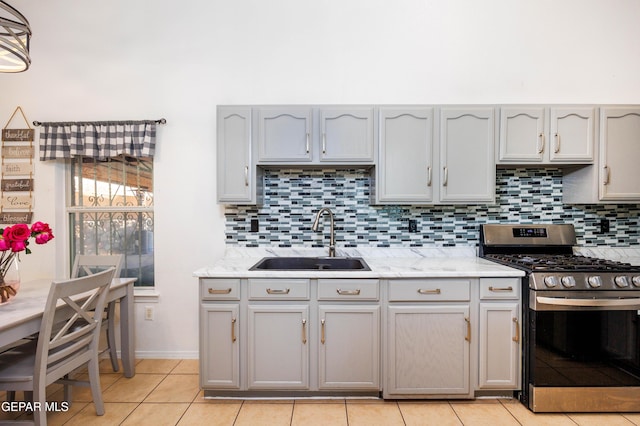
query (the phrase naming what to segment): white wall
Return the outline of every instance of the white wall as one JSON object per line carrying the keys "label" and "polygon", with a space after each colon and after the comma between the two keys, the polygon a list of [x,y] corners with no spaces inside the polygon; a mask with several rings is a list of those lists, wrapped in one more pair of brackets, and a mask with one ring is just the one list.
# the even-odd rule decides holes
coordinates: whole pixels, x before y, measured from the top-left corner
{"label": "white wall", "polygon": [[[0,74],[0,120],[8,120],[15,107],[21,105],[30,121],[63,121],[167,118],[168,124],[159,128],[159,144],[155,161],[156,277],[160,297],[153,321],[142,321],[142,306],[138,307],[137,349],[139,356],[197,356],[197,287],[191,271],[215,261],[224,251],[224,216],[215,201],[215,108],[217,104],[340,103],[640,103],[640,3],[636,0],[261,0],[106,1],[66,0],[10,0],[33,24],[32,69],[20,75]],[[64,274],[64,253],[66,249],[62,167],[52,162],[36,164],[36,220],[50,221],[57,233],[56,245],[36,247],[32,255],[22,257],[23,278]]]}

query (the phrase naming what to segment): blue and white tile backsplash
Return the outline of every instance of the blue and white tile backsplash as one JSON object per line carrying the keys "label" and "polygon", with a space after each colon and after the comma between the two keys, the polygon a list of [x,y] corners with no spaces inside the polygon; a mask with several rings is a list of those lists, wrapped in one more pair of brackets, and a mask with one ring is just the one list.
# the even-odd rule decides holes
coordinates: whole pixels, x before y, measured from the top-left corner
{"label": "blue and white tile backsplash", "polygon": [[[519,168],[515,169],[498,169],[496,184],[496,204],[489,205],[399,206],[371,206],[370,201],[372,179],[367,169],[334,170],[264,170],[264,204],[260,206],[225,206],[227,245],[250,247],[265,246],[293,247],[298,246],[323,247],[328,243],[329,219],[325,214],[320,232],[310,231],[316,212],[323,207],[330,207],[335,214],[337,246],[342,247],[384,247],[477,246],[479,225],[485,223],[574,223],[580,246],[607,246],[626,247],[640,244],[639,218],[640,205],[566,205],[562,203],[562,173],[561,169]],[[610,231],[603,234],[598,233],[601,219],[609,219]],[[259,232],[250,232],[250,219],[259,219]],[[417,221],[417,233],[408,233],[409,218]]]}

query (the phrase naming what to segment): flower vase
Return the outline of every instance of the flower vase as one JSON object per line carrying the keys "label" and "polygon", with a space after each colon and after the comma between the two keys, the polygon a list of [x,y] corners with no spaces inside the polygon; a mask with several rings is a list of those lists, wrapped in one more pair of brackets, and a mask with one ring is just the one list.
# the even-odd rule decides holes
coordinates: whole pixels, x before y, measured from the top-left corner
{"label": "flower vase", "polygon": [[8,302],[16,296],[20,286],[20,277],[18,264],[18,260],[15,256],[8,264],[4,270],[4,274],[0,274],[0,305]]}

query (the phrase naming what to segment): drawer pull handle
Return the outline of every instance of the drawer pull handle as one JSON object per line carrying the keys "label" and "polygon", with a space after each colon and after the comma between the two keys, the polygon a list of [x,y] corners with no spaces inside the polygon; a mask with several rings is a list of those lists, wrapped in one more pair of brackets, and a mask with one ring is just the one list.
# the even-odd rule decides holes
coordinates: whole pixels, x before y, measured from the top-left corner
{"label": "drawer pull handle", "polygon": [[249,186],[249,167],[247,166],[245,166],[244,174],[245,180],[245,186]]}
{"label": "drawer pull handle", "polygon": [[325,344],[325,319],[322,319],[321,322],[321,343],[324,344]]}
{"label": "drawer pull handle", "polygon": [[604,166],[604,178],[603,185],[607,185],[609,184],[610,176],[609,168],[608,166]]}
{"label": "drawer pull handle", "polygon": [[223,289],[219,289],[209,288],[208,291],[209,294],[227,294],[231,293],[232,289],[233,288]]}
{"label": "drawer pull handle", "polygon": [[518,319],[515,317],[514,316],[513,321],[515,325],[515,337],[514,337],[511,339],[515,342],[519,342],[520,340],[520,328],[518,323]]}
{"label": "drawer pull handle", "polygon": [[557,133],[555,133],[555,147],[554,151],[555,153],[559,153],[560,149],[560,135]]}
{"label": "drawer pull handle", "polygon": [[283,289],[275,289],[267,288],[266,291],[269,294],[289,294],[290,290],[289,288]]}
{"label": "drawer pull handle", "polygon": [[345,290],[339,288],[338,287],[337,292],[339,295],[359,295],[361,291],[360,289],[350,290]]}
{"label": "drawer pull handle", "polygon": [[308,154],[310,151],[310,141],[309,143],[310,138],[310,134],[308,133],[306,133],[306,153]]}
{"label": "drawer pull handle", "polygon": [[490,291],[497,292],[511,292],[513,291],[513,287],[512,286],[506,287],[496,287],[490,286],[489,289]]}
{"label": "drawer pull handle", "polygon": [[302,343],[305,344],[307,343],[306,330],[306,324],[307,320],[306,319],[302,319]]}
{"label": "drawer pull handle", "polygon": [[539,135],[538,154],[542,154],[544,152],[545,144],[545,140],[544,135],[545,134],[541,133]]}
{"label": "drawer pull handle", "polygon": [[326,133],[323,133],[322,146],[322,153],[325,154],[326,154]]}
{"label": "drawer pull handle", "polygon": [[471,330],[470,319],[466,317],[465,317],[464,321],[465,320],[467,328],[467,335],[465,336],[465,340],[469,342],[470,342],[471,338]]}
{"label": "drawer pull handle", "polygon": [[235,327],[235,326],[237,319],[235,318],[233,318],[231,322],[231,336],[232,342],[236,342]]}
{"label": "drawer pull handle", "polygon": [[432,168],[430,165],[428,168],[428,175],[427,186],[430,187],[431,187],[432,183]]}
{"label": "drawer pull handle", "polygon": [[420,294],[426,295],[431,294],[441,294],[441,289],[437,288],[439,289],[419,289],[416,291]]}

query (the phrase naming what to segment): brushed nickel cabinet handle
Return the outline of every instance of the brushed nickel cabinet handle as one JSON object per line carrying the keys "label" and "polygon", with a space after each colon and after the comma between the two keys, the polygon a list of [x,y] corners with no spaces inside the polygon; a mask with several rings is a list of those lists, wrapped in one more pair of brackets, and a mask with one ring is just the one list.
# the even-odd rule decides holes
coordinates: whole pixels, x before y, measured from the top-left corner
{"label": "brushed nickel cabinet handle", "polygon": [[275,289],[267,288],[266,291],[269,294],[289,294],[290,290],[289,288],[283,289]]}
{"label": "brushed nickel cabinet handle", "polygon": [[227,294],[231,293],[232,289],[232,288],[223,289],[219,289],[209,288],[208,291],[209,294]]}
{"label": "brushed nickel cabinet handle", "polygon": [[448,184],[448,167],[446,166],[444,166],[443,171],[444,171],[443,186],[447,186]]}
{"label": "brushed nickel cabinet handle", "polygon": [[430,165],[428,168],[428,175],[427,186],[429,186],[429,188],[432,184],[432,168]]}
{"label": "brushed nickel cabinet handle", "polygon": [[465,320],[467,327],[467,335],[465,336],[465,340],[470,342],[471,338],[471,330],[470,319],[466,317],[465,317],[464,321]]}
{"label": "brushed nickel cabinet handle", "polygon": [[236,318],[233,318],[231,322],[231,338],[232,342],[236,342],[235,327],[237,320]]}
{"label": "brushed nickel cabinet handle", "polygon": [[515,316],[513,319],[513,321],[515,325],[515,336],[511,339],[515,342],[519,342],[520,340],[520,329],[518,320]]}
{"label": "brushed nickel cabinet handle", "polygon": [[249,186],[248,173],[249,175],[249,167],[247,166],[245,166],[244,174],[245,180],[245,186]]}
{"label": "brushed nickel cabinet handle", "polygon": [[308,154],[310,151],[310,134],[308,133],[306,133],[306,153]]}
{"label": "brushed nickel cabinet handle", "polygon": [[610,178],[610,174],[609,167],[608,166],[604,166],[604,178],[603,185],[608,185],[609,183]]}
{"label": "brushed nickel cabinet handle", "polygon": [[350,290],[343,290],[339,288],[338,287],[337,292],[340,295],[359,295],[361,291],[360,289]]}
{"label": "brushed nickel cabinet handle", "polygon": [[545,144],[545,138],[543,133],[540,133],[539,135],[538,154],[542,154],[544,152]]}
{"label": "brushed nickel cabinet handle", "polygon": [[324,344],[325,344],[325,319],[322,319],[321,322],[321,343]]}
{"label": "brushed nickel cabinet handle", "polygon": [[555,133],[555,147],[554,151],[555,153],[559,153],[560,149],[560,135],[557,133]]}
{"label": "brushed nickel cabinet handle", "polygon": [[323,133],[322,148],[323,155],[324,154],[326,154],[326,133],[327,132]]}
{"label": "brushed nickel cabinet handle", "polygon": [[423,295],[432,294],[441,294],[441,289],[437,288],[439,289],[419,289],[416,291],[420,294],[425,294]]}
{"label": "brushed nickel cabinet handle", "polygon": [[305,344],[307,343],[306,330],[306,324],[307,320],[303,318],[302,323],[302,343]]}
{"label": "brushed nickel cabinet handle", "polygon": [[509,292],[513,291],[513,287],[512,286],[506,287],[496,287],[490,286],[489,289],[490,291],[497,292]]}

